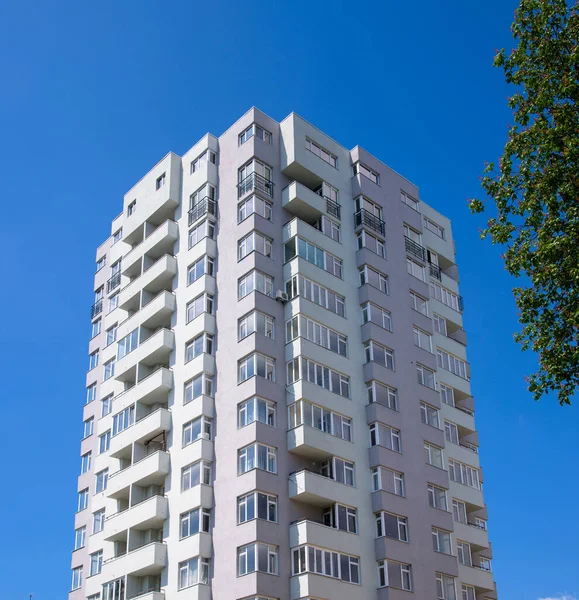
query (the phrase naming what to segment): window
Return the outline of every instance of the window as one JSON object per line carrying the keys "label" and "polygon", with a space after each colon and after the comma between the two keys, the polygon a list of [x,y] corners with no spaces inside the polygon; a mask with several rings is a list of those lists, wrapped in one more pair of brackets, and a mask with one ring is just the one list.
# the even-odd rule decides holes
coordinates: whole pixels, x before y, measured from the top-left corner
{"label": "window", "polygon": [[437,596],[438,600],[456,600],[455,579],[451,577],[444,575],[440,573],[436,573],[436,580]]}
{"label": "window", "polygon": [[213,377],[205,373],[202,373],[186,383],[184,389],[184,405],[203,395],[211,397],[213,396]]}
{"label": "window", "polygon": [[112,411],[113,399],[113,394],[111,394],[101,400],[101,417],[103,417],[107,415]]}
{"label": "window", "polygon": [[106,346],[108,346],[116,341],[117,329],[117,325],[115,322],[115,324],[108,329],[107,328],[106,335]]}
{"label": "window", "polygon": [[401,442],[400,431],[382,423],[372,423],[370,426],[370,442],[371,446],[379,445],[401,454]]}
{"label": "window", "polygon": [[90,418],[84,421],[83,424],[83,439],[87,438],[93,434],[94,423],[94,419],[95,418],[91,417]]}
{"label": "window", "polygon": [[99,358],[99,350],[95,351],[89,355],[89,370],[91,370],[97,366],[98,366]]}
{"label": "window", "polygon": [[190,163],[190,174],[192,174],[200,169],[204,165],[208,163],[216,164],[216,153],[208,148],[194,160]]}
{"label": "window", "polygon": [[451,480],[476,489],[481,489],[480,478],[478,470],[465,464],[449,459],[448,462],[448,469]]}
{"label": "window", "polygon": [[461,312],[462,310],[462,298],[450,291],[436,283],[430,281],[430,291],[431,297],[437,300],[456,311]]}
{"label": "window", "polygon": [[74,551],[85,546],[86,536],[86,527],[82,525],[82,527],[75,529],[75,534]]}
{"label": "window", "polygon": [[254,122],[252,125],[251,125],[239,135],[239,145],[243,144],[255,135],[255,137],[261,140],[267,144],[272,144],[272,135],[269,131]]}
{"label": "window", "polygon": [[104,363],[103,376],[103,381],[105,381],[109,379],[114,376],[115,361],[114,357],[108,361]]}
{"label": "window", "polygon": [[422,422],[435,428],[439,428],[439,411],[434,407],[423,402],[420,402],[420,406],[421,418]]}
{"label": "window", "polygon": [[372,286],[378,289],[384,293],[389,295],[389,283],[387,275],[379,272],[364,264],[359,270],[359,278],[361,286],[367,284]]}
{"label": "window", "polygon": [[113,416],[113,424],[112,435],[114,436],[123,431],[131,426],[135,423],[135,405],[133,404],[122,411]]}
{"label": "window", "polygon": [[426,332],[422,330],[417,327],[413,327],[414,344],[419,347],[429,352],[432,352],[432,336]]}
{"label": "window", "polygon": [[419,201],[413,198],[407,194],[403,191],[401,191],[401,201],[408,206],[414,210],[418,212],[420,212],[419,207]]}
{"label": "window", "polygon": [[474,587],[468,585],[462,584],[461,588],[462,594],[462,599],[460,600],[476,600],[476,592]]}
{"label": "window", "polygon": [[397,399],[397,390],[389,386],[382,384],[374,380],[367,383],[368,402],[371,403],[375,402],[396,411],[398,410]]}
{"label": "window", "polygon": [[179,573],[178,589],[180,590],[199,584],[208,584],[209,580],[209,559],[204,557],[195,557],[179,563],[178,573]]}
{"label": "window", "polygon": [[102,593],[102,600],[125,600],[125,578],[124,576],[113,581],[103,584]]}
{"label": "window", "polygon": [[432,484],[428,484],[427,488],[428,492],[429,505],[434,508],[441,510],[448,511],[446,490]]}
{"label": "window", "polygon": [[105,518],[105,508],[100,510],[93,513],[93,521],[92,532],[93,534],[98,533],[103,530],[104,526]]}
{"label": "window", "polygon": [[181,468],[181,490],[182,492],[201,484],[206,485],[211,485],[211,463],[201,460]]}
{"label": "window", "polygon": [[465,361],[441,349],[437,349],[437,365],[441,368],[451,372],[459,377],[467,380],[469,379],[467,365]]}
{"label": "window", "polygon": [[275,382],[275,360],[260,354],[255,353],[239,361],[238,362],[238,382],[241,383],[256,375]]}
{"label": "window", "polygon": [[238,223],[240,223],[252,214],[256,214],[270,221],[272,220],[273,204],[269,201],[256,196],[251,196],[238,204]]}
{"label": "window", "polygon": [[108,479],[108,468],[96,473],[95,493],[99,493],[104,491],[107,487]]}
{"label": "window", "polygon": [[453,512],[453,517],[456,522],[467,524],[467,512],[466,505],[464,502],[454,499],[453,500],[452,504]]}
{"label": "window", "polygon": [[384,536],[404,542],[408,542],[408,525],[407,518],[386,512],[382,511],[376,514],[376,527],[377,537],[384,537]]}
{"label": "window", "polygon": [[255,468],[273,473],[277,473],[277,449],[260,443],[256,443],[238,450],[238,473],[243,474]]}
{"label": "window", "polygon": [[137,203],[136,199],[135,199],[128,204],[127,209],[127,216],[130,216],[135,212],[136,208],[136,203]]}
{"label": "window", "polygon": [[102,571],[103,557],[103,552],[104,551],[100,550],[96,552],[91,554],[90,555],[90,576],[97,575]]}
{"label": "window", "polygon": [[445,420],[444,424],[445,438],[446,441],[455,444],[459,445],[459,434],[457,425],[449,421]]}
{"label": "window", "polygon": [[386,254],[385,245],[384,241],[370,234],[364,230],[361,230],[357,235],[357,248],[359,249],[366,248],[382,257],[382,258],[386,258]]}
{"label": "window", "polygon": [[306,572],[311,572],[316,574],[339,579],[345,582],[356,584],[360,584],[360,576],[359,557],[349,555],[307,545],[298,547],[292,550],[292,575],[297,575]]}
{"label": "window", "polygon": [[416,244],[422,245],[422,237],[420,232],[411,227],[405,223],[403,227],[405,237],[407,238]]}
{"label": "window", "polygon": [[394,351],[372,340],[364,344],[365,356],[366,362],[375,362],[393,371],[395,367],[394,356]]}
{"label": "window", "polygon": [[436,389],[435,372],[420,364],[416,364],[417,371],[417,375],[418,383],[432,389]]}
{"label": "window", "polygon": [[476,517],[475,517],[474,521],[474,525],[479,528],[485,530],[487,530],[487,521],[483,519]]}
{"label": "window", "polygon": [[253,270],[239,279],[238,282],[238,299],[240,300],[253,291],[257,291],[269,296],[271,296],[273,292],[273,278],[259,271]]}
{"label": "window", "polygon": [[274,337],[274,318],[258,311],[254,311],[243,317],[238,320],[238,340],[240,341],[251,334],[256,332],[261,334],[268,338],[273,339]]}
{"label": "window", "polygon": [[240,524],[252,520],[256,518],[266,520],[273,522],[277,522],[277,496],[258,492],[253,492],[239,497],[237,501],[238,523]]}
{"label": "window", "polygon": [[89,471],[91,467],[91,464],[92,452],[90,451],[81,456],[81,475]]}
{"label": "window", "polygon": [[213,314],[214,310],[214,296],[207,293],[203,293],[187,304],[186,309],[186,322],[189,323],[197,317],[206,312],[209,314]]}
{"label": "window", "polygon": [[378,561],[378,587],[391,587],[401,589],[408,591],[412,591],[411,565],[396,562],[389,560]]}
{"label": "window", "polygon": [[208,440],[212,440],[212,434],[213,420],[204,416],[202,416],[183,424],[182,446],[184,447],[202,438]]}
{"label": "window", "polygon": [[111,312],[118,307],[119,299],[119,292],[115,292],[115,293],[110,295],[108,301],[108,310],[109,314]]}
{"label": "window", "polygon": [[378,185],[380,180],[378,173],[374,171],[360,162],[356,162],[353,166],[354,175],[360,174],[371,180],[374,183]]}
{"label": "window", "polygon": [[492,570],[492,564],[490,559],[482,557],[480,557],[479,560],[479,568],[486,571],[491,572]]}
{"label": "window", "polygon": [[330,350],[342,356],[347,356],[347,337],[302,315],[297,315],[286,322],[286,344],[300,336],[305,338],[314,343]]}
{"label": "window", "polygon": [[442,402],[446,404],[451,406],[455,406],[454,395],[454,389],[450,387],[440,383],[440,393]]}
{"label": "window", "polygon": [[254,158],[238,170],[238,199],[247,193],[255,190],[265,194],[271,197],[273,196],[272,169],[267,165]]}
{"label": "window", "polygon": [[[324,181],[324,182],[313,190],[316,194],[320,196],[337,204],[338,202],[338,190]],[[339,215],[335,215],[339,217]]]}
{"label": "window", "polygon": [[206,183],[192,194],[191,194],[189,203],[190,209],[188,215],[188,221],[189,225],[193,224],[197,220],[207,214],[216,215],[216,206],[215,202],[216,194],[216,189],[213,185]]}
{"label": "window", "polygon": [[83,579],[83,566],[77,567],[72,569],[72,584],[71,589],[74,590],[78,589],[82,587]]}
{"label": "window", "polygon": [[156,190],[158,190],[162,188],[165,184],[166,180],[166,173],[164,173],[156,179]]}
{"label": "window", "polygon": [[321,475],[352,487],[355,487],[355,467],[354,463],[337,457],[333,457],[326,460],[321,463]]}
{"label": "window", "polygon": [[[317,229],[325,235],[338,242],[340,242],[340,225],[328,218],[324,214],[312,225]],[[328,212],[338,212],[340,208],[332,208],[327,202],[327,208]]]}
{"label": "window", "polygon": [[433,548],[435,552],[439,552],[447,554],[452,554],[451,545],[451,540],[450,533],[446,531],[436,528],[432,528]]}
{"label": "window", "polygon": [[363,323],[372,322],[381,327],[391,332],[392,330],[392,317],[391,312],[369,302],[362,305],[362,311]]}
{"label": "window", "polygon": [[467,566],[472,567],[472,559],[471,548],[469,544],[461,541],[456,541],[457,549],[457,555],[459,563]]}
{"label": "window", "polygon": [[88,488],[78,491],[78,495],[77,510],[79,512],[87,508],[88,506],[89,491]]}
{"label": "window", "polygon": [[287,364],[287,384],[289,385],[302,378],[316,385],[324,388],[332,392],[340,395],[349,398],[350,384],[349,377],[338,372],[331,370],[330,368],[315,362],[303,356],[300,356],[295,358]]}
{"label": "window", "polygon": [[303,297],[322,307],[345,318],[345,298],[330,290],[304,277],[296,275],[286,282],[285,287],[290,299],[299,296]]}
{"label": "window", "polygon": [[409,274],[418,279],[424,282],[426,281],[426,274],[425,267],[419,264],[412,260],[407,258],[407,270]]}
{"label": "window", "polygon": [[96,384],[93,383],[88,386],[87,387],[86,404],[88,404],[96,399]]}
{"label": "window", "polygon": [[306,425],[348,441],[352,441],[352,419],[306,401],[300,400],[288,406],[289,418],[289,423],[288,428],[291,429],[302,425]]}
{"label": "window", "polygon": [[214,221],[210,220],[205,220],[200,223],[192,228],[189,232],[188,237],[188,248],[190,249],[205,238],[215,239],[215,229],[216,227]]}
{"label": "window", "polygon": [[343,531],[356,534],[358,533],[357,522],[357,509],[340,504],[334,504],[325,511],[323,517],[323,523],[327,526]]}
{"label": "window", "polygon": [[433,317],[434,331],[443,335],[447,337],[447,324],[446,319],[434,313]]}
{"label": "window", "polygon": [[427,300],[421,296],[410,290],[410,297],[411,307],[418,312],[424,315],[428,316],[428,307]]}
{"label": "window", "polygon": [[113,240],[112,245],[116,244],[116,243],[122,239],[122,228],[119,228],[113,235]]}
{"label": "window", "polygon": [[185,362],[189,362],[198,356],[204,353],[211,355],[213,354],[214,336],[204,332],[186,344],[185,349]]}
{"label": "window", "polygon": [[272,256],[272,240],[258,232],[254,231],[238,241],[238,260],[241,260],[253,251],[256,251],[265,256],[271,258]]}
{"label": "window", "polygon": [[342,278],[342,260],[302,238],[296,236],[288,240],[284,245],[284,262],[287,262],[298,256],[326,271],[339,278]]}
{"label": "window", "polygon": [[444,468],[443,463],[443,458],[442,449],[426,442],[424,444],[426,462],[431,465],[442,469]]}
{"label": "window", "polygon": [[319,145],[308,138],[306,138],[305,146],[307,150],[308,150],[335,168],[338,168],[337,163],[337,157]]}
{"label": "window", "polygon": [[252,572],[258,571],[278,575],[278,549],[276,546],[259,543],[253,543],[237,549],[238,562],[238,576],[242,576]]}
{"label": "window", "polygon": [[102,256],[104,257],[99,258],[96,263],[96,272],[99,272],[106,264],[106,256]]}
{"label": "window", "polygon": [[194,263],[188,267],[187,274],[187,281],[189,285],[196,281],[204,275],[214,276],[214,258],[206,255],[199,259]]}
{"label": "window", "polygon": [[253,422],[257,421],[276,427],[276,406],[275,402],[255,397],[243,402],[238,405],[238,428],[241,428]]}
{"label": "window", "polygon": [[445,239],[445,229],[440,226],[426,217],[424,217],[424,228],[433,233],[441,239]]}
{"label": "window", "polygon": [[180,538],[183,539],[197,534],[201,532],[208,533],[210,528],[210,521],[211,511],[207,508],[196,508],[180,515]]}
{"label": "window", "polygon": [[405,492],[404,477],[403,473],[398,472],[382,467],[376,467],[372,469],[372,491],[377,491],[381,490],[400,496],[405,496]]}
{"label": "window", "polygon": [[95,337],[97,335],[101,332],[101,319],[99,318],[92,323],[91,338]]}

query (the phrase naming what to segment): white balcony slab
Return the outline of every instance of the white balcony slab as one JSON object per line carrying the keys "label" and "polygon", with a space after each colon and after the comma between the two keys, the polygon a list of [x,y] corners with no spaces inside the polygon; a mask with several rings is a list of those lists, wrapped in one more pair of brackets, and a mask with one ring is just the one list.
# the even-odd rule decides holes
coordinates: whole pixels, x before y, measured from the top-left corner
{"label": "white balcony slab", "polygon": [[176,222],[172,220],[167,220],[153,231],[140,243],[128,252],[122,259],[122,274],[133,276],[140,271],[143,257],[146,255],[150,258],[158,258],[165,254],[172,254],[175,241],[178,239],[178,226]]}
{"label": "white balcony slab", "polygon": [[342,531],[310,520],[303,520],[290,525],[290,547],[292,548],[304,544],[309,544],[353,555],[361,555],[361,545],[359,535]]}
{"label": "white balcony slab", "polygon": [[134,443],[143,443],[154,438],[162,432],[171,430],[171,414],[168,409],[162,408],[149,414],[126,429],[111,438],[110,445],[110,455],[115,458],[124,455],[127,449]]}
{"label": "white balcony slab", "polygon": [[116,558],[110,559],[104,562],[102,571],[104,581],[109,581],[127,575],[141,576],[158,574],[166,567],[167,553],[167,548],[165,544],[161,542],[153,542]]}
{"label": "white balcony slab", "polygon": [[131,485],[137,484],[143,487],[154,484],[162,484],[170,468],[170,458],[168,452],[162,451],[157,451],[126,468],[120,471],[113,473],[109,476],[106,495],[113,498],[118,496]]}
{"label": "white balcony slab", "polygon": [[312,472],[303,470],[290,475],[288,480],[289,484],[289,498],[295,500],[311,504],[315,506],[326,507],[335,502],[340,502],[347,505],[356,506],[359,499],[359,494],[355,488],[338,482],[334,480]]}
{"label": "white balcony slab", "polygon": [[108,541],[113,541],[120,535],[128,529],[135,529],[144,530],[162,527],[163,522],[168,518],[168,499],[164,496],[154,496],[121,512],[112,514],[106,518],[104,530],[104,539]]}
{"label": "white balcony slab", "polygon": [[287,432],[287,437],[288,451],[300,456],[314,460],[323,459],[332,456],[337,456],[348,459],[353,460],[355,455],[354,448],[352,443],[307,425],[302,425]]}

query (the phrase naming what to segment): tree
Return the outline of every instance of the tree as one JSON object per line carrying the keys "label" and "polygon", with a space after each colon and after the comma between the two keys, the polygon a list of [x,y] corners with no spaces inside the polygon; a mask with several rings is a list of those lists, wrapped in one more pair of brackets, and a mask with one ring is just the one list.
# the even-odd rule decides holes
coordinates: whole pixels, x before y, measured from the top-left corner
{"label": "tree", "polygon": [[[522,330],[514,336],[524,350],[532,349],[539,355],[538,371],[527,378],[529,390],[537,401],[548,392],[556,392],[560,405],[569,404],[579,382],[579,114],[576,102],[579,96],[579,19],[577,0],[570,6],[566,0],[521,0],[511,31],[518,45],[507,55],[504,49],[495,54],[494,65],[503,69],[507,83],[517,87],[508,102],[516,123],[508,128],[508,138],[498,165],[487,164],[482,179],[482,187],[496,208],[496,215],[489,219],[481,235],[506,248],[503,258],[507,272],[525,282],[513,289]],[[473,213],[485,212],[485,201],[470,198],[469,205]]]}

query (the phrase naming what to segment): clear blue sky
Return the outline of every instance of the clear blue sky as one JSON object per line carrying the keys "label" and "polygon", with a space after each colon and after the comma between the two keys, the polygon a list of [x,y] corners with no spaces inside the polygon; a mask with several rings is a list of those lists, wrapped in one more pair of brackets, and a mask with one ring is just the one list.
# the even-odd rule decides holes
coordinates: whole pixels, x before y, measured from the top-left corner
{"label": "clear blue sky", "polygon": [[4,521],[0,563],[2,600],[26,600],[32,591],[38,600],[63,600],[69,588],[77,476],[95,249],[109,233],[111,219],[120,212],[123,193],[169,150],[182,153],[208,131],[218,135],[253,104],[278,120],[294,110],[349,148],[357,143],[420,186],[422,198],[452,218],[458,251],[477,411],[496,577],[502,600],[530,600],[579,594],[579,556],[577,407],[560,409],[553,400],[536,404],[526,391],[524,376],[534,368],[534,356],[521,354],[511,337],[517,326],[511,281],[504,271],[498,250],[477,237],[482,220],[469,214],[465,199],[478,193],[483,162],[500,154],[510,116],[501,72],[491,67],[494,49],[511,43],[509,28],[516,3],[512,0],[413,2],[223,1],[123,1],[6,0],[0,4],[0,158],[2,166],[0,237],[3,252],[0,263],[2,444],[4,453],[0,506]]}

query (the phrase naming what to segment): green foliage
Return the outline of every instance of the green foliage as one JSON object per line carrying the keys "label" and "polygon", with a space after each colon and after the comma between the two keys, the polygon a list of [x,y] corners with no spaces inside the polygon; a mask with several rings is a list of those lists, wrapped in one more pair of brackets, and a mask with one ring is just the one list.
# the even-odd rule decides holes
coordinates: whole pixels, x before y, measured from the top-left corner
{"label": "green foliage", "polygon": [[[508,56],[503,49],[496,54],[494,65],[503,69],[507,83],[515,85],[515,92],[508,102],[514,117],[514,125],[509,127],[508,138],[498,165],[490,164],[484,170],[482,186],[496,208],[496,216],[489,219],[480,237],[490,236],[493,242],[507,247],[503,256],[507,272],[530,283],[513,289],[522,330],[514,336],[524,350],[533,349],[539,356],[539,370],[528,378],[529,389],[537,400],[549,392],[556,392],[560,404],[569,404],[579,382],[579,114],[576,102],[579,95],[579,17],[576,0],[572,7],[564,0],[521,0],[511,29],[517,45]],[[485,211],[485,201],[472,198],[469,202],[472,213]]]}

